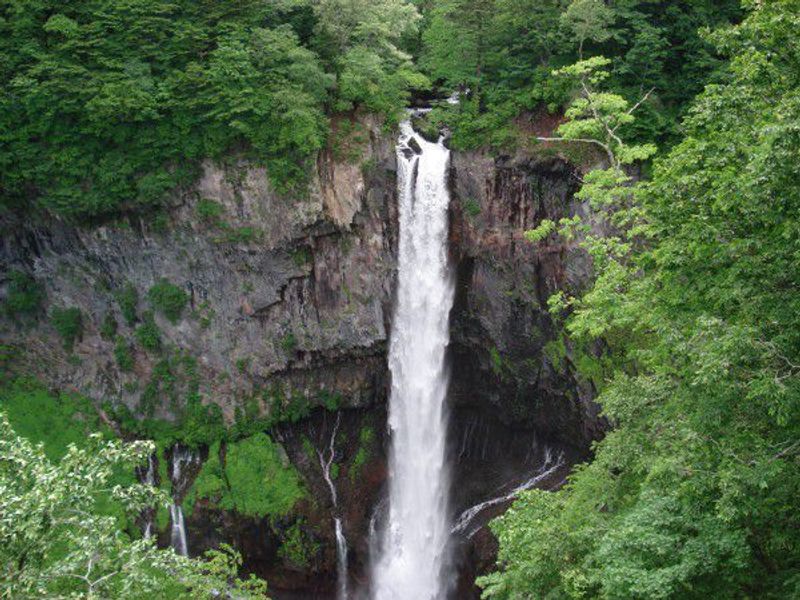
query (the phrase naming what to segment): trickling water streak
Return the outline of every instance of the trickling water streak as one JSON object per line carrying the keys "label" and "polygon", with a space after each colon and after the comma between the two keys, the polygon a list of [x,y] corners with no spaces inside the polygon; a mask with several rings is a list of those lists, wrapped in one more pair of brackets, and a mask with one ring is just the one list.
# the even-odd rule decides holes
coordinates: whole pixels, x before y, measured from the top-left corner
{"label": "trickling water streak", "polygon": [[456,521],[451,530],[453,534],[464,534],[467,539],[471,538],[481,527],[474,528],[468,531],[470,525],[475,517],[487,508],[513,499],[521,492],[532,488],[540,482],[551,475],[564,464],[563,457],[563,453],[559,455],[554,463],[551,453],[547,448],[544,463],[533,477],[530,478],[507,493],[478,504],[462,512]]}
{"label": "trickling water streak", "polygon": [[[144,483],[149,486],[154,487],[156,486],[156,480],[155,476],[156,472],[155,460],[154,455],[148,455],[148,466],[144,476]],[[151,508],[145,511],[145,523],[143,535],[144,539],[149,539],[152,535],[154,515],[154,509]]]}
{"label": "trickling water streak", "polygon": [[343,530],[341,518],[335,517],[335,529],[337,552],[337,596],[339,600],[346,600],[348,597],[348,553],[347,542]]}
{"label": "trickling water streak", "polygon": [[[347,600],[348,594],[348,551],[346,538],[344,534],[342,522],[339,517],[335,515],[334,520],[337,554],[337,600]],[[338,500],[336,488],[330,473],[332,463],[335,457],[335,440],[340,422],[341,413],[337,413],[336,421],[332,431],[328,450],[329,454],[326,460],[322,451],[317,451],[317,453],[324,478],[330,490],[334,511],[338,511]]]}
{"label": "trickling water streak", "polygon": [[188,556],[188,547],[185,528],[184,516],[180,505],[173,503],[170,507],[171,520],[172,524],[171,533],[171,545],[177,554],[184,556]]}
{"label": "trickling water streak", "polygon": [[415,134],[410,124],[406,122],[401,125],[401,136],[397,147],[400,226],[398,290],[389,357],[392,380],[389,421],[392,441],[389,486],[389,513],[378,560],[374,563],[372,592],[376,600],[429,600],[442,598],[446,592],[442,574],[447,565],[450,529],[447,508],[449,480],[445,462],[446,419],[444,403],[446,392],[445,352],[449,339],[448,320],[454,293],[453,278],[447,255],[448,214],[449,196],[447,186],[449,152],[443,143],[430,143]]}
{"label": "trickling water streak", "polygon": [[324,478],[329,488],[334,508],[337,507],[338,502],[336,489],[330,474],[330,469],[335,457],[335,451],[334,447],[336,434],[339,426],[341,413],[337,413],[337,418],[331,434],[329,446],[329,455],[327,459],[324,458],[322,451],[317,451],[317,453]]}
{"label": "trickling water streak", "polygon": [[[171,520],[171,545],[176,552],[183,556],[188,556],[188,548],[184,518],[181,506],[177,501],[174,501],[170,508]],[[182,472],[184,464],[190,464],[195,461],[197,457],[190,449],[182,447],[176,444],[173,449],[172,458],[172,474],[173,496],[177,498],[185,483],[182,479]]]}

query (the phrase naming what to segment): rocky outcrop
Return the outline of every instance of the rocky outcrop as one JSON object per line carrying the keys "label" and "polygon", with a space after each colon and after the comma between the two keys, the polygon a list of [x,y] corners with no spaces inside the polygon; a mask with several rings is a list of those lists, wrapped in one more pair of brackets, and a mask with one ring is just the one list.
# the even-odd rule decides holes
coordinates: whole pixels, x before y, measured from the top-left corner
{"label": "rocky outcrop", "polygon": [[487,411],[506,425],[537,430],[542,435],[582,449],[601,433],[602,425],[598,420],[591,385],[579,377],[570,361],[568,348],[562,348],[562,334],[547,311],[547,298],[559,291],[577,295],[591,279],[591,261],[577,241],[567,242],[553,236],[540,243],[527,242],[524,233],[547,219],[554,221],[577,214],[587,216],[588,208],[573,197],[580,183],[578,170],[559,158],[518,157],[495,159],[480,153],[454,153],[452,180],[453,195],[451,232],[453,257],[457,264],[458,282],[456,303],[451,320],[451,345],[453,357],[453,381],[450,389],[454,405]]}
{"label": "rocky outcrop", "polygon": [[[219,405],[230,422],[240,401],[260,385],[277,381],[313,400],[320,391],[338,392],[347,406],[364,406],[382,396],[386,369],[384,358],[394,273],[395,216],[394,151],[389,140],[374,128],[357,161],[336,163],[325,153],[307,191],[297,195],[278,194],[272,187],[264,169],[239,160],[225,165],[204,162],[199,183],[175,197],[170,211],[148,218],[133,216],[99,227],[77,227],[47,217],[35,223],[3,216],[0,258],[4,274],[15,268],[32,274],[46,289],[48,313],[55,307],[78,307],[83,314],[84,332],[71,354],[60,350],[60,340],[45,318],[34,328],[20,328],[7,321],[5,341],[26,348],[25,363],[44,380],[60,388],[74,388],[90,396],[121,401],[137,412],[144,382],[149,380],[157,358],[135,343],[134,329],[149,310],[148,290],[162,278],[179,287],[188,295],[188,306],[175,324],[155,310],[155,320],[164,346],[187,350],[197,359],[201,398]],[[117,324],[117,333],[130,343],[135,353],[135,370],[121,371],[113,356],[114,342],[99,335],[108,312]],[[128,288],[137,291],[137,321],[126,325],[116,296]],[[175,407],[164,402],[156,407],[155,417],[172,419]]]}

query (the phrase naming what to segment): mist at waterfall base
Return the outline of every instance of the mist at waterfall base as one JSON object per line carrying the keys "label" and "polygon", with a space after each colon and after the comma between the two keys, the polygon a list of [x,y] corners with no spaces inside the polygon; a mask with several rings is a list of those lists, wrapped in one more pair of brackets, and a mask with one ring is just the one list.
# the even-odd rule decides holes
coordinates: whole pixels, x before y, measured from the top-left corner
{"label": "mist at waterfall base", "polygon": [[397,148],[400,233],[398,267],[398,287],[389,356],[389,366],[392,376],[389,416],[391,447],[389,462],[388,516],[373,564],[371,592],[374,600],[438,600],[447,594],[450,527],[448,509],[449,477],[446,461],[446,421],[445,400],[448,382],[445,366],[445,354],[449,339],[449,316],[454,296],[454,279],[447,250],[449,193],[447,186],[449,151],[442,142],[432,143],[415,134],[409,122],[401,124],[401,135]]}

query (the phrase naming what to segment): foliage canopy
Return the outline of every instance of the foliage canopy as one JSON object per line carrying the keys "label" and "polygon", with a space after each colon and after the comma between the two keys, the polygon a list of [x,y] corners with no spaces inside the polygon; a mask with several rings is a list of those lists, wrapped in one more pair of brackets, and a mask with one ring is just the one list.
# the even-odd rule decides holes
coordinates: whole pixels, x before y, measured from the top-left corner
{"label": "foliage canopy", "polygon": [[610,368],[596,382],[601,390],[599,401],[615,428],[597,447],[594,460],[575,471],[565,489],[553,494],[529,492],[493,525],[500,539],[500,571],[482,579],[486,598],[733,598],[738,597],[783,598],[800,596],[800,543],[796,499],[800,490],[800,328],[796,282],[800,280],[800,186],[796,166],[800,160],[800,54],[795,33],[800,25],[800,9],[795,1],[752,3],[752,12],[740,26],[715,33],[713,39],[731,59],[725,83],[710,85],[692,106],[683,126],[687,136],[655,164],[652,179],[624,192],[634,203],[613,207],[628,225],[617,239],[628,251],[611,253],[605,240],[588,240],[600,273],[594,287],[582,298],[562,298],[552,304],[559,314],[569,307],[566,329],[574,340],[606,340]]}

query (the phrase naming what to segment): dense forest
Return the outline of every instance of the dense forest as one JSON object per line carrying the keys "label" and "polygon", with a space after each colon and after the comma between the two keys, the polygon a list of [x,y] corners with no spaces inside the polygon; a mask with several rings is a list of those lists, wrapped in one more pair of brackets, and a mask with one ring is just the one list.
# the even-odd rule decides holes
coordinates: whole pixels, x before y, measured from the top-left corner
{"label": "dense forest", "polygon": [[[0,6],[0,211],[35,222],[46,217],[90,228],[136,216],[156,223],[174,194],[198,178],[203,160],[256,162],[284,197],[304,201],[319,152],[342,150],[357,115],[374,115],[390,135],[411,104],[433,107],[414,126],[433,135],[447,130],[453,152],[479,149],[493,156],[554,156],[585,166],[577,194],[597,216],[542,221],[524,234],[531,249],[577,239],[592,259],[595,279],[581,294],[554,294],[547,303],[559,335],[555,347],[595,392],[609,430],[558,491],[527,490],[490,527],[500,543],[495,570],[477,579],[484,598],[800,598],[800,106],[800,2],[796,0],[236,0],[4,0]],[[244,407],[232,424],[191,389],[180,421],[165,424],[153,416],[152,405],[168,402],[177,372],[190,383],[197,365],[181,354],[166,356],[153,315],[176,322],[187,309],[186,293],[163,279],[142,299],[130,288],[116,291],[118,307],[136,333],[129,341],[118,335],[113,317],[103,325],[121,370],[132,369],[131,345],[162,356],[160,383],[150,390],[150,410],[136,416],[109,398],[89,400],[69,390],[52,391],[15,365],[24,349],[0,339],[0,598],[171,598],[266,597],[266,583],[240,574],[241,556],[229,546],[194,559],[177,555],[142,537],[134,522],[147,507],[170,505],[165,491],[136,481],[133,469],[175,442],[227,450],[227,465],[217,461],[202,471],[191,499],[217,494],[220,504],[256,514],[283,515],[303,493],[298,473],[281,467],[281,455],[263,432],[308,413],[293,397],[280,413],[264,417]],[[43,314],[44,290],[33,274],[13,268],[2,275],[4,327],[27,330],[48,318],[69,351],[85,327],[79,310],[67,307]],[[285,552],[303,555],[309,544],[293,529]],[[266,475],[277,487],[267,499],[253,481]],[[218,206],[208,201],[198,219],[215,220]],[[364,429],[361,446],[372,444],[373,431]],[[136,311],[147,300],[152,311]]]}

